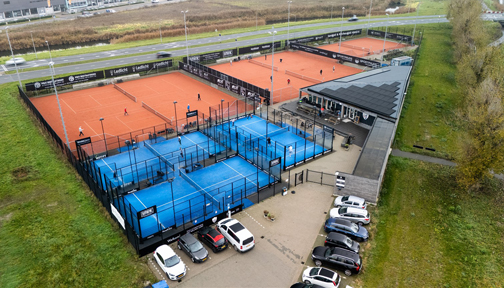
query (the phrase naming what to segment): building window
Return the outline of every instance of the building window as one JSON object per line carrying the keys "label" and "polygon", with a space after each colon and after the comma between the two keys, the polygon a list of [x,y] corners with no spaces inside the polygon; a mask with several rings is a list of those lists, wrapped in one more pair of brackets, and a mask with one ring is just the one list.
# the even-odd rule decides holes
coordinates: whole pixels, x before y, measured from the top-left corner
{"label": "building window", "polygon": [[4,1],[3,4],[5,5],[10,4],[10,1]]}

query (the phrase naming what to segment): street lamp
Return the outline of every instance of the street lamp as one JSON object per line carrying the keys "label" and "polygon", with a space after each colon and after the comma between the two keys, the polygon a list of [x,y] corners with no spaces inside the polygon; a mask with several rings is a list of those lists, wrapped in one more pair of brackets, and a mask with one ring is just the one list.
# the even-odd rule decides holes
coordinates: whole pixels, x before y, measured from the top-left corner
{"label": "street lamp", "polygon": [[34,42],[32,31],[30,31],[31,35],[31,37],[33,45],[34,51],[36,55],[36,59],[38,59],[38,57]]}
{"label": "street lamp", "polygon": [[368,28],[367,35],[369,35],[370,19],[372,8],[372,0],[370,2],[369,14],[368,19]]}
{"label": "street lamp", "polygon": [[177,101],[172,102],[174,103],[175,113],[176,129],[176,133],[178,136],[178,124],[176,108]]}
{"label": "street lamp", "polygon": [[189,61],[188,50],[188,45],[187,34],[186,17],[186,13],[190,10],[185,10],[187,11],[182,11],[180,12],[184,14],[184,22],[185,30],[186,46],[186,51],[187,61]]}
{"label": "street lamp", "polygon": [[105,119],[102,117],[99,119],[101,123],[102,131],[104,139],[106,154],[108,150],[105,134],[104,131],[103,121]]}
{"label": "street lamp", "polygon": [[22,84],[20,78],[17,64],[16,60],[14,56],[12,47],[9,36],[8,32],[8,28],[10,27],[6,27],[6,34],[8,41],[11,52],[12,58],[13,61],[15,66],[16,72],[18,78],[19,84],[20,89],[23,90]]}
{"label": "street lamp", "polygon": [[162,22],[160,19],[159,25],[159,29],[160,39],[161,44],[162,42],[162,37],[161,26],[161,22]]}
{"label": "street lamp", "polygon": [[387,34],[388,27],[389,21],[389,15],[388,13],[386,14],[388,18],[387,17],[387,22],[385,35],[384,39],[383,48],[382,61],[383,61],[385,50],[385,46]]}
{"label": "street lamp", "polygon": [[[274,60],[274,47],[275,49],[274,35],[277,34],[277,31],[273,30],[268,32],[271,36],[272,34],[272,60],[271,84],[270,99],[267,100],[266,107],[267,107],[266,122],[267,122],[269,113],[269,107],[271,100],[272,102],[273,94],[273,87]],[[266,137],[268,133],[268,123],[267,123],[266,124]],[[271,28],[274,29],[274,27]]]}
{"label": "street lamp", "polygon": [[[52,61],[48,64],[50,67],[49,71],[50,70],[53,86],[55,92],[56,98],[58,105],[59,110],[63,128],[66,141],[68,147],[70,150],[70,147],[67,133],[62,112],[60,103],[56,87],[53,73],[52,73],[54,69],[54,64]],[[51,68],[52,66],[52,70]]]}
{"label": "street lamp", "polygon": [[332,4],[331,7],[331,19],[332,21],[333,12],[333,8],[334,4]]}
{"label": "street lamp", "polygon": [[47,40],[44,42],[46,42],[50,56],[50,62],[53,62],[52,57],[52,56],[49,44]]}
{"label": "street lamp", "polygon": [[345,8],[343,6],[342,9],[342,16],[341,20],[340,33],[339,50],[339,54],[341,51],[341,46],[342,32],[342,28],[344,13]]}
{"label": "street lamp", "polygon": [[288,5],[288,34],[287,45],[289,45],[290,35],[290,4],[293,2],[291,1],[287,1]]}
{"label": "street lamp", "polygon": [[[411,45],[414,45],[414,39],[416,27],[416,22],[418,21],[415,21],[415,23],[413,33]],[[416,8],[417,12],[417,19],[415,20],[418,20],[418,13],[419,7],[421,3],[421,1]]]}

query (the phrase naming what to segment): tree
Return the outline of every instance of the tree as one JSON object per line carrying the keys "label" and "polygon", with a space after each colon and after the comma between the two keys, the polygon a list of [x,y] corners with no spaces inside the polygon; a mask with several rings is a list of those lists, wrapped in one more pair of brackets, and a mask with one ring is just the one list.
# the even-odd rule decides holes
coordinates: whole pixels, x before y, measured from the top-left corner
{"label": "tree", "polygon": [[504,75],[504,66],[501,59],[504,56],[500,47],[484,47],[472,53],[466,55],[457,63],[457,82],[463,91],[467,91],[470,89],[474,89],[488,77],[491,77],[497,81],[499,79]]}
{"label": "tree", "polygon": [[462,141],[461,149],[457,158],[458,182],[462,187],[467,188],[474,187],[481,183],[486,178],[492,177],[492,171],[496,173],[501,173],[504,169],[504,109],[501,97],[503,90],[499,83],[488,76],[477,88],[469,91],[467,98],[465,110],[462,114],[466,130],[466,137]]}

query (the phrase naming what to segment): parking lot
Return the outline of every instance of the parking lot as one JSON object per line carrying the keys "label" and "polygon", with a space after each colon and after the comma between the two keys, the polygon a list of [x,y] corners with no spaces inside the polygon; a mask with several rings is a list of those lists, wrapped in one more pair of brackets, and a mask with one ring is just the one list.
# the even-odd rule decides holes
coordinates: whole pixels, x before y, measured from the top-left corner
{"label": "parking lot", "polygon": [[[189,257],[177,248],[176,243],[170,245],[181,258],[188,268],[186,276],[179,282],[167,280],[165,275],[160,274],[160,269],[149,254],[149,264],[160,280],[166,279],[170,287],[288,287],[299,280],[302,272],[306,267],[306,263],[311,263],[310,256],[314,245],[317,246],[324,241],[324,234],[321,229],[329,211],[333,204],[333,187],[312,183],[305,183],[295,187],[291,187],[287,196],[278,195],[253,206],[233,216],[241,222],[255,237],[255,248],[248,252],[241,254],[230,248],[219,253],[210,252],[210,258],[207,262],[199,264],[192,263]],[[291,175],[293,179],[295,173],[305,169],[310,169],[332,173],[336,171],[351,172],[360,152],[360,147],[354,146],[348,151],[340,150],[302,166],[292,170]],[[343,273],[337,272],[343,276],[340,287],[344,287],[350,281],[357,276],[353,276],[348,279]],[[276,216],[276,220],[272,222],[263,216],[264,209]],[[341,143],[341,138],[337,136],[334,143]]]}

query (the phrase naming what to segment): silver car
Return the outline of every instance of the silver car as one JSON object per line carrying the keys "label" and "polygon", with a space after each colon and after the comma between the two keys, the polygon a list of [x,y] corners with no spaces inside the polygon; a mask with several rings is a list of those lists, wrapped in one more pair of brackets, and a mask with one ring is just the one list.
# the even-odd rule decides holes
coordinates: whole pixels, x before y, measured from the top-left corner
{"label": "silver car", "polygon": [[362,209],[367,209],[367,205],[365,199],[358,197],[354,196],[350,196],[346,195],[348,196],[340,196],[336,198],[334,202],[334,206],[338,208],[341,207],[350,207]]}
{"label": "silver car", "polygon": [[368,211],[363,209],[354,208],[348,207],[343,207],[339,208],[335,208],[331,209],[330,213],[330,217],[333,218],[340,218],[348,220],[359,225],[369,224],[370,222],[370,216]]}
{"label": "silver car", "polygon": [[11,65],[16,65],[14,64],[18,65],[23,64],[26,62],[24,58],[18,57],[16,58],[11,58],[10,60],[6,61],[6,65],[10,66]]}

